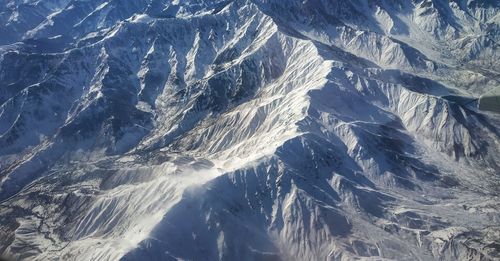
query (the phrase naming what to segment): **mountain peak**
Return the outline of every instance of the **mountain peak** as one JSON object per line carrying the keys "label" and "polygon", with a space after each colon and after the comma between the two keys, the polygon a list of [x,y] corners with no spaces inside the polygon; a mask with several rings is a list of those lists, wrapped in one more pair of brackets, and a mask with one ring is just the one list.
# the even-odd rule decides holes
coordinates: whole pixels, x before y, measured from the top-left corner
{"label": "mountain peak", "polygon": [[499,259],[498,242],[500,150],[500,115],[486,110],[499,87],[498,4],[494,1],[392,1],[264,0],[120,1],[82,0],[32,1],[5,0],[0,10],[2,40],[0,46],[0,253],[17,259],[112,260],[230,260],[413,259],[440,260]]}

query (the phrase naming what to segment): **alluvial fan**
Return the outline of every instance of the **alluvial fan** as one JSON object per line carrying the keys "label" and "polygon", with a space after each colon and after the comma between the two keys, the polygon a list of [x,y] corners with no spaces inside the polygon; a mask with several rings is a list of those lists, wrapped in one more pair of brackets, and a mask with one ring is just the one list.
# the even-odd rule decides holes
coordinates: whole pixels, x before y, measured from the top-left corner
{"label": "alluvial fan", "polygon": [[27,260],[500,260],[500,113],[495,111],[500,85],[500,1],[490,0],[113,0],[0,0],[0,215],[0,253],[8,258]]}

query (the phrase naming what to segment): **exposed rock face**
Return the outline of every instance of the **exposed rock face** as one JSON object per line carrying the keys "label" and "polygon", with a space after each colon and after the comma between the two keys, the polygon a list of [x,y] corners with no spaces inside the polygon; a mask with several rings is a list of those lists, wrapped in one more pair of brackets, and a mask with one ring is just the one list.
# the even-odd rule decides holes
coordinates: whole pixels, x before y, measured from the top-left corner
{"label": "exposed rock face", "polygon": [[500,258],[500,164],[500,116],[476,110],[476,105],[468,101],[499,88],[500,68],[500,7],[497,1],[290,0],[144,1],[64,0],[30,1],[0,0],[0,107],[0,252],[13,258],[36,260],[344,260],[363,259],[430,260],[492,260]]}

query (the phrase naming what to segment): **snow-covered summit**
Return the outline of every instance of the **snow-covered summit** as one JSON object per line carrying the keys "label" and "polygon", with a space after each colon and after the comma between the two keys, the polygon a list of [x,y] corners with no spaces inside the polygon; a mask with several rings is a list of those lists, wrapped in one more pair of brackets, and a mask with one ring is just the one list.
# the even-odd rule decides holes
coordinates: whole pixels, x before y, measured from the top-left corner
{"label": "snow-covered summit", "polygon": [[499,245],[500,115],[478,110],[476,98],[499,88],[499,9],[497,1],[287,0],[207,0],[175,1],[153,0],[130,1],[112,0],[33,1],[1,0],[0,5],[0,76],[0,252],[15,258],[42,260],[174,260],[320,260],[385,259],[408,260],[467,260],[500,258]]}

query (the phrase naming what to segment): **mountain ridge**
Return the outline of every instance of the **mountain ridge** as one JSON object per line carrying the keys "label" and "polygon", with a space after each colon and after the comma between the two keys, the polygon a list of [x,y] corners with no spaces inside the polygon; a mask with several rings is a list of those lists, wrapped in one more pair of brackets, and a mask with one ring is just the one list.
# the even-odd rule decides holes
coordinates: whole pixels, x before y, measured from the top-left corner
{"label": "mountain ridge", "polygon": [[[499,254],[493,243],[498,239],[494,223],[498,218],[498,163],[499,147],[498,117],[448,99],[449,95],[476,95],[495,86],[495,78],[458,67],[464,56],[458,55],[453,66],[441,56],[435,56],[428,45],[415,46],[415,39],[387,35],[410,35],[413,29],[388,10],[396,10],[392,1],[379,1],[371,7],[366,1],[221,1],[211,5],[202,0],[167,5],[158,13],[151,8],[162,1],[143,2],[143,6],[123,6],[97,1],[74,1],[78,4],[91,4],[96,10],[81,16],[88,20],[109,7],[111,27],[98,27],[110,21],[90,23],[90,33],[75,29],[76,45],[63,52],[47,53],[37,39],[1,46],[1,125],[10,127],[1,131],[1,189],[2,251],[18,258],[51,259],[188,259],[231,260],[236,258],[280,260],[377,258],[400,259],[496,259]],[[443,1],[413,1],[420,13],[436,15],[439,27],[430,26],[430,35],[457,42],[455,25],[442,18]],[[484,39],[468,62],[495,74],[495,47]],[[363,18],[375,9],[370,21],[385,21],[382,31],[359,19],[350,20],[348,15],[361,12]],[[48,33],[50,45],[61,37],[63,50],[68,38],[49,35],[59,31],[48,28],[29,35]],[[478,12],[486,22],[494,20],[495,5]],[[463,9],[465,1],[452,1],[459,7]],[[61,11],[51,18],[68,15]],[[409,10],[410,3],[397,10]],[[486,34],[498,29],[498,22]]]}

